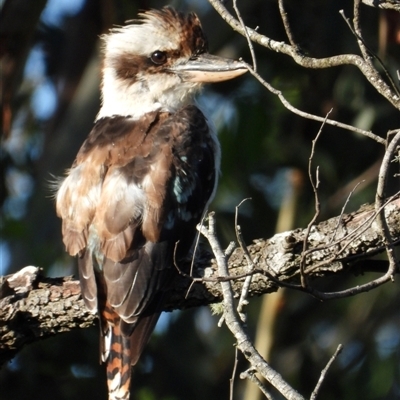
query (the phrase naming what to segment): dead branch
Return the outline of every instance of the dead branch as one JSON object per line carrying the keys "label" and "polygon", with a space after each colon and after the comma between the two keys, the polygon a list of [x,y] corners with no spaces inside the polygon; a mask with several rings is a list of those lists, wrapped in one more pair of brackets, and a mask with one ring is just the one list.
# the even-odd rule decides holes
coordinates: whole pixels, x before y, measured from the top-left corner
{"label": "dead branch", "polygon": [[387,141],[370,131],[366,131],[351,125],[345,124],[338,121],[329,119],[308,113],[301,110],[293,106],[285,97],[280,90],[278,90],[271,85],[262,78],[259,74],[254,71],[250,65],[244,63],[252,75],[268,90],[279,98],[284,107],[295,114],[308,119],[324,123],[363,135],[367,137],[376,141],[377,143],[385,145]]}
{"label": "dead branch", "polygon": [[363,57],[355,54],[344,54],[323,58],[315,58],[306,56],[295,46],[283,42],[279,42],[259,33],[255,30],[247,26],[243,27],[239,21],[231,14],[220,0],[209,0],[209,2],[227,23],[237,32],[244,36],[248,35],[251,40],[270,50],[284,54],[290,57],[299,65],[306,68],[315,69],[321,69],[334,67],[342,65],[352,65],[359,69],[372,86],[397,109],[400,109],[400,98],[382,78],[377,70],[370,63],[365,61]]}
{"label": "dead branch", "polygon": [[[234,293],[231,281],[220,282],[221,290],[223,296],[224,316],[224,320],[227,326],[234,336],[237,342],[236,346],[261,376],[269,382],[288,400],[305,400],[302,396],[284,380],[282,376],[267,363],[258,352],[244,328],[244,324],[234,303]],[[209,242],[216,259],[218,274],[225,277],[230,276],[228,265],[228,261],[216,237],[215,230],[215,222],[214,215],[210,213],[208,228],[200,226],[201,233],[206,237]]]}
{"label": "dead branch", "polygon": [[[0,364],[11,358],[24,344],[62,332],[77,328],[84,328],[94,324],[95,317],[87,311],[80,296],[79,282],[70,277],[60,278],[47,278],[42,275],[38,268],[28,267],[17,274],[0,278]],[[357,274],[372,272],[384,274],[388,271],[388,263],[384,261],[374,261],[371,257],[385,250],[388,245],[376,220],[377,212],[372,204],[350,214],[344,214],[320,223],[312,227],[309,233],[307,251],[305,259],[305,272],[309,280],[333,274],[339,274],[347,271]],[[290,286],[302,290],[300,283],[300,268],[303,244],[308,229],[297,229],[277,234],[269,239],[258,239],[248,246],[248,251],[255,267],[248,293],[249,296],[256,296],[276,291],[278,287]],[[193,268],[193,277],[198,278],[195,283],[189,276],[179,276],[174,283],[169,300],[165,307],[166,311],[200,306],[222,301],[221,281],[215,261],[209,252],[202,248],[196,258]],[[235,297],[240,297],[249,266],[246,256],[241,248],[236,248],[229,259],[229,274],[232,280],[230,283]],[[400,198],[395,198],[384,206],[385,215],[391,238],[390,248],[400,243]],[[191,260],[181,266],[182,270],[190,271]],[[368,285],[364,290],[372,290]],[[240,279],[233,278],[241,275]]]}
{"label": "dead branch", "polygon": [[335,352],[328,362],[326,366],[321,372],[321,374],[316,386],[314,390],[311,395],[310,400],[316,400],[319,391],[328,371],[330,367],[335,360],[341,352],[343,349],[343,345],[339,344]]}

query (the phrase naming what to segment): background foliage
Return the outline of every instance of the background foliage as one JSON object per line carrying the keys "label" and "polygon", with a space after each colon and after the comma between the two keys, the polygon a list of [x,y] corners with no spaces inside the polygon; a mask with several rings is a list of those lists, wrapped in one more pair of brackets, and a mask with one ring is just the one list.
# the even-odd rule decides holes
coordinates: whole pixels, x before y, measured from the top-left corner
{"label": "background foliage", "polygon": [[[58,276],[76,273],[75,261],[64,253],[60,232],[60,222],[55,215],[50,182],[70,166],[79,147],[90,130],[99,105],[99,35],[115,24],[134,18],[139,10],[163,6],[160,1],[104,0],[52,0],[37,2],[35,13],[20,13],[10,20],[10,7],[29,7],[17,1],[4,0],[0,14],[3,66],[3,107],[12,92],[12,122],[8,136],[2,142],[0,179],[2,214],[1,223],[0,276],[31,264],[43,267],[48,275]],[[314,213],[313,194],[307,178],[308,156],[320,124],[299,118],[288,111],[249,75],[242,78],[205,88],[200,102],[218,128],[223,153],[222,174],[217,196],[210,208],[216,211],[221,240],[226,244],[234,238],[234,208],[243,198],[252,197],[240,210],[240,221],[246,240],[270,236],[275,232],[279,211],[291,198],[297,211],[294,226],[305,227]],[[352,299],[321,303],[307,295],[287,291],[263,311],[272,317],[262,340],[273,342],[269,360],[297,390],[306,396],[313,390],[320,372],[340,342],[345,349],[330,371],[321,393],[322,399],[392,399],[400,397],[400,343],[399,286],[398,281]],[[134,372],[132,400],[228,399],[234,357],[233,339],[225,328],[216,328],[218,317],[212,316],[207,308],[170,313],[162,318],[142,360]],[[399,113],[374,91],[354,67],[343,67],[324,70],[305,70],[285,56],[256,47],[259,71],[264,78],[282,91],[296,107],[323,117],[332,108],[331,118],[369,130],[384,137],[387,131],[399,127]],[[104,370],[98,364],[98,331],[92,329],[69,333],[29,346],[0,371],[0,390],[2,400],[44,399],[67,399],[107,398]],[[379,145],[364,137],[327,126],[317,144],[314,164],[320,167],[322,219],[339,214],[346,198],[357,182],[366,179],[351,199],[346,211],[356,210],[363,203],[373,201],[378,167],[383,151]],[[328,0],[323,2],[287,0],[285,4],[295,37],[308,56],[321,57],[344,53],[358,53],[356,41],[338,12],[341,8],[349,18],[352,14],[352,2],[343,0]],[[175,8],[197,12],[210,41],[211,52],[250,61],[246,40],[231,30],[205,0],[170,1]],[[362,7],[362,27],[368,45],[381,56],[390,72],[395,76],[400,64],[398,15]],[[238,3],[246,24],[277,40],[286,41],[276,0]],[[371,277],[342,277],[316,283],[325,288],[336,289],[353,285]],[[260,316],[260,299],[254,299],[249,306],[249,330],[254,333]],[[26,45],[15,58],[13,81],[9,81],[7,57],[22,43]],[[238,379],[235,386],[235,399],[256,400],[246,394],[244,382]],[[25,18],[34,24],[32,31],[27,33]],[[247,367],[244,361],[239,359],[239,372]],[[7,129],[7,119],[3,115],[3,129]]]}

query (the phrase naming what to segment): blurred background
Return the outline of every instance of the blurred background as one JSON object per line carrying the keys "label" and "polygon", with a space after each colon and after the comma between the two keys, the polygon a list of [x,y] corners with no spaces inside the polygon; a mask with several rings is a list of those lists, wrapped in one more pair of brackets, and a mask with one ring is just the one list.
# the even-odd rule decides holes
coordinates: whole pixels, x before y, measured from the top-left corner
{"label": "blurred background", "polygon": [[[64,252],[60,231],[60,222],[56,217],[51,183],[71,165],[78,150],[90,130],[99,107],[100,54],[98,37],[113,25],[135,18],[138,11],[169,4],[179,9],[198,13],[209,39],[211,52],[252,62],[246,40],[231,30],[206,0],[159,1],[113,0],[2,0],[0,15],[0,48],[2,83],[2,148],[0,158],[0,200],[1,208],[0,275],[12,273],[27,265],[41,266],[50,277],[76,274],[76,262]],[[322,303],[307,295],[287,290],[252,300],[249,307],[249,330],[272,365],[307,399],[310,395],[322,370],[340,342],[345,348],[330,370],[321,391],[320,399],[400,399],[400,289],[398,281],[354,298]],[[223,154],[221,180],[216,198],[209,208],[216,212],[220,240],[225,244],[234,239],[234,209],[242,199],[252,197],[240,209],[239,222],[248,243],[259,237],[268,238],[278,231],[306,226],[314,213],[314,197],[307,175],[311,143],[318,131],[319,124],[293,115],[248,73],[241,78],[205,88],[200,98],[200,104],[217,126]],[[234,340],[225,327],[217,328],[218,318],[206,307],[165,314],[160,320],[152,339],[134,373],[132,400],[227,399],[234,361]],[[303,110],[323,117],[332,108],[331,118],[369,130],[385,138],[388,130],[400,127],[400,114],[371,87],[357,69],[351,66],[322,70],[305,70],[288,58],[255,45],[259,71],[266,80],[282,91],[291,103]],[[106,382],[103,368],[98,365],[98,329],[94,328],[60,335],[28,346],[0,370],[0,396],[1,400],[48,399],[106,399]],[[326,126],[316,146],[314,167],[319,166],[320,180],[321,220],[338,215],[350,191],[363,180],[350,200],[345,212],[354,211],[367,202],[373,202],[378,171],[384,150],[382,146],[363,136]],[[359,53],[355,39],[339,13],[341,9],[352,19],[352,1],[328,0],[323,2],[286,0],[285,4],[294,35],[303,52],[311,57],[324,57],[344,53]],[[379,55],[397,83],[396,72],[400,67],[400,15],[361,6],[363,34],[370,48]],[[246,25],[278,41],[287,41],[275,0],[238,1]],[[376,274],[355,277],[350,274],[318,281],[319,289],[338,290],[377,278]],[[237,376],[233,399],[255,400],[262,398]],[[239,356],[238,372],[247,368],[246,362]],[[392,191],[398,191],[398,183],[393,181]]]}

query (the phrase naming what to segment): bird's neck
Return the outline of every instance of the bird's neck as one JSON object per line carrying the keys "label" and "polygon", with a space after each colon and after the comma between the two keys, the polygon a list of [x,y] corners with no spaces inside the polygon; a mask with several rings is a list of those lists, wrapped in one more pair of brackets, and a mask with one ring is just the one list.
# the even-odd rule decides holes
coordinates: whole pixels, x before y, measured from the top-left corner
{"label": "bird's neck", "polygon": [[131,82],[127,80],[120,79],[114,75],[112,71],[104,71],[102,82],[102,105],[98,114],[95,120],[116,115],[128,116],[134,119],[138,119],[145,114],[150,112],[157,111],[174,112],[186,105],[194,103],[194,94],[199,88],[199,84],[184,84],[176,85],[170,81],[168,76],[151,76],[144,79],[139,78]]}

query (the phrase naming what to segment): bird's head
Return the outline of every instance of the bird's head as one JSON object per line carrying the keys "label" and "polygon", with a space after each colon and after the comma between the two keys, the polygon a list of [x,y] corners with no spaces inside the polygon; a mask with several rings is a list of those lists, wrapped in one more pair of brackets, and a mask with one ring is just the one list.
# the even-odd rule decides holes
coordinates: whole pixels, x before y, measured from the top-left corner
{"label": "bird's head", "polygon": [[167,7],[160,10],[152,10],[138,15],[141,18],[126,26],[112,29],[110,33],[103,36],[104,46],[104,57],[102,83],[102,106],[97,118],[115,115],[124,115],[138,118],[148,112],[157,110],[173,112],[191,101],[195,92],[205,83],[223,81],[239,76],[247,71],[243,63],[210,55],[208,51],[207,41],[198,18],[194,13],[184,14]]}

